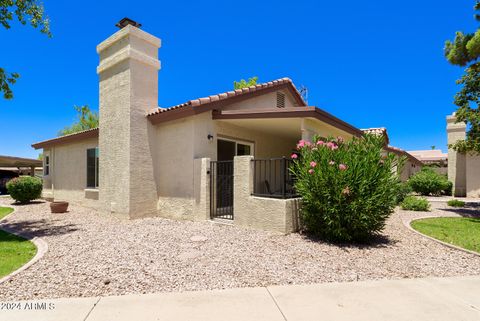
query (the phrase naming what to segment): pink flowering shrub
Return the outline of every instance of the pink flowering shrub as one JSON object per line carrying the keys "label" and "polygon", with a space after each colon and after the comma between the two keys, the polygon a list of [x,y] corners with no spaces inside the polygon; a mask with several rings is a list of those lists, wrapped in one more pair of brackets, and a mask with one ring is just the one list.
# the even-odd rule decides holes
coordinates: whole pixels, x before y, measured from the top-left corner
{"label": "pink flowering shrub", "polygon": [[295,189],[303,197],[301,213],[304,229],[308,232],[330,241],[341,242],[360,242],[368,240],[371,236],[382,231],[386,220],[393,211],[396,204],[396,196],[399,185],[399,179],[395,170],[397,163],[397,158],[392,154],[385,156],[383,150],[384,139],[374,135],[367,135],[362,138],[356,138],[347,141],[342,138],[316,139],[311,142],[301,141],[297,146],[297,156],[291,169],[296,177]]}

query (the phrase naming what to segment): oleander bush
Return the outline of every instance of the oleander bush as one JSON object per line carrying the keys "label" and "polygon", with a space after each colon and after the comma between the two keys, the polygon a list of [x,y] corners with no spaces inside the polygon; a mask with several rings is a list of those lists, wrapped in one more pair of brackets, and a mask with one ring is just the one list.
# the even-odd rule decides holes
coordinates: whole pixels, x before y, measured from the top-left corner
{"label": "oleander bush", "polygon": [[429,211],[430,209],[430,204],[427,199],[423,197],[409,196],[407,196],[403,201],[401,204],[401,208],[405,210],[418,211]]}
{"label": "oleander bush", "polygon": [[387,154],[383,152],[384,138],[374,135],[367,135],[362,138],[354,138],[349,141],[344,141],[341,137],[324,139],[317,137],[312,142],[300,141],[297,146],[297,152],[291,155],[294,160],[291,170],[296,178],[295,189],[302,197],[301,219],[306,232],[334,242],[365,242],[384,228],[386,219],[390,216],[396,205],[400,183],[396,170],[399,160],[394,154]]}
{"label": "oleander bush", "polygon": [[27,203],[33,200],[41,197],[42,189],[43,187],[42,180],[36,177],[28,176],[22,176],[12,179],[6,184],[7,190],[11,197],[16,201],[20,203]]}
{"label": "oleander bush", "polygon": [[413,191],[420,194],[425,196],[430,195],[451,195],[453,183],[449,182],[446,176],[437,173],[430,168],[426,167],[419,172],[412,176],[408,181],[408,183],[411,187]]}
{"label": "oleander bush", "polygon": [[447,205],[453,207],[463,207],[465,206],[465,202],[460,200],[454,199],[447,201]]}
{"label": "oleander bush", "polygon": [[396,203],[397,205],[401,203],[412,191],[412,190],[411,186],[407,183],[401,182],[399,184],[396,196]]}

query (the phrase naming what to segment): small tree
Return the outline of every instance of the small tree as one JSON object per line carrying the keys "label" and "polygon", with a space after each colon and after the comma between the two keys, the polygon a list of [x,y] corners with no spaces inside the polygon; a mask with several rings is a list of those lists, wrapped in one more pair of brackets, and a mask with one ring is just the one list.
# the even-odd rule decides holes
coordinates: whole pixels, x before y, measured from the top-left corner
{"label": "small tree", "polygon": [[[37,0],[0,0],[0,24],[7,29],[11,28],[10,24],[15,15],[19,22],[24,25],[28,22],[33,28],[40,28],[40,32],[45,34],[51,37],[49,20],[45,15],[43,6]],[[13,93],[9,85],[15,84],[20,75],[17,73],[7,73],[4,68],[0,68],[0,92],[3,92],[4,99],[13,99]]]}
{"label": "small tree", "polygon": [[245,88],[256,85],[259,77],[255,76],[250,78],[249,77],[248,81],[241,79],[239,82],[235,81],[234,82],[234,88],[235,90]]}
{"label": "small tree", "polygon": [[[456,118],[457,122],[464,122],[470,125],[467,135],[466,140],[461,140],[449,146],[449,147],[462,153],[471,152],[476,153],[480,153],[480,111],[479,107],[480,97],[480,63],[478,60],[480,57],[480,29],[477,29],[475,33],[464,33],[457,31],[454,41],[446,41],[444,50],[446,58],[451,64],[464,67],[467,66],[465,73],[456,83],[462,86],[459,92],[455,95],[454,102],[457,107]],[[473,9],[480,10],[480,2],[477,2]],[[480,16],[476,13],[475,19],[480,22]]]}
{"label": "small tree", "polygon": [[61,136],[69,134],[98,127],[99,121],[99,117],[97,112],[91,111],[87,104],[83,106],[74,106],[74,109],[77,111],[78,115],[77,114],[78,120],[71,125],[66,127],[58,132],[58,136]]}
{"label": "small tree", "polygon": [[301,215],[305,228],[308,232],[331,241],[366,241],[374,234],[379,232],[384,228],[385,222],[396,206],[398,190],[400,185],[398,174],[392,169],[401,167],[397,158],[394,154],[383,155],[384,138],[374,135],[367,135],[362,138],[355,138],[347,142],[340,138],[323,140],[317,137],[311,142],[300,141],[297,147],[299,152],[291,155],[295,161],[292,170],[296,178],[295,188],[302,197]]}

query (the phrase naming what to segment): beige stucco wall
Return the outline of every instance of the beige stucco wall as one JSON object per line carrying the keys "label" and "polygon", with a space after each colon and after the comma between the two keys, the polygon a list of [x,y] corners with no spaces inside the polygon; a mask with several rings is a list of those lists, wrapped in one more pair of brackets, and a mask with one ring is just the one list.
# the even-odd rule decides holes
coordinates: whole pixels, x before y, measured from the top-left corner
{"label": "beige stucco wall", "polygon": [[413,175],[419,171],[421,170],[421,166],[414,163],[411,160],[407,159],[403,165],[403,166],[400,172],[400,177],[401,181],[405,182],[406,181]]}
{"label": "beige stucco wall", "polygon": [[98,147],[98,138],[92,138],[74,143],[58,145],[44,150],[43,152],[50,155],[50,175],[42,177],[44,186],[43,197],[48,198],[53,198],[56,200],[66,200],[90,207],[98,207],[98,191],[87,189],[86,184],[87,168],[86,170],[87,154],[87,149]]}
{"label": "beige stucco wall", "polygon": [[312,141],[315,135],[326,138],[331,137],[336,137],[340,136],[346,140],[352,139],[353,135],[346,132],[316,119],[310,119],[306,118],[302,120],[301,128],[302,132],[302,139],[308,141]]}
{"label": "beige stucco wall", "polygon": [[[453,190],[454,196],[466,196],[466,181],[467,177],[466,168],[466,160],[465,155],[457,152],[449,147],[448,152],[448,180],[453,183]],[[455,115],[453,114],[448,116],[447,117],[447,142],[449,145],[454,143],[460,140],[464,140],[466,136],[466,127],[465,123],[455,123],[456,119]]]}
{"label": "beige stucco wall", "polygon": [[298,220],[299,206],[300,199],[280,199],[256,197],[251,195],[253,190],[253,173],[252,156],[236,156],[234,162],[234,225],[270,231],[287,234],[298,230],[299,226]]}
{"label": "beige stucco wall", "polygon": [[193,212],[194,198],[193,176],[194,170],[194,145],[196,141],[194,137],[194,121],[193,117],[186,118],[164,123],[156,127],[156,162],[154,163],[158,196],[157,208],[159,216],[178,219],[192,219]]}
{"label": "beige stucco wall", "polygon": [[480,198],[480,155],[466,155],[466,172],[467,176],[466,185],[467,197]]}
{"label": "beige stucco wall", "polygon": [[[257,110],[262,109],[269,109],[276,108],[277,98],[277,91],[264,94],[236,103],[227,106],[222,110],[238,110],[253,109]],[[285,108],[291,107],[295,107],[297,105],[295,101],[288,90],[277,90],[285,95]]]}

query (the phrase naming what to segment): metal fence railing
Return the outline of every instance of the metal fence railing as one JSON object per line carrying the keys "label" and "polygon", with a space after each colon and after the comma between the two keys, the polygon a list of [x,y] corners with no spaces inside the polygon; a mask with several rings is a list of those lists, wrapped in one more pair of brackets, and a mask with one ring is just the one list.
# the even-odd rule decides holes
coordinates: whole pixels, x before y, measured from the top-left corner
{"label": "metal fence railing", "polygon": [[253,159],[254,180],[253,187],[253,191],[252,195],[257,196],[275,198],[293,198],[298,196],[294,187],[295,179],[293,174],[289,169],[293,162],[292,160],[285,157],[280,158],[264,159]]}

